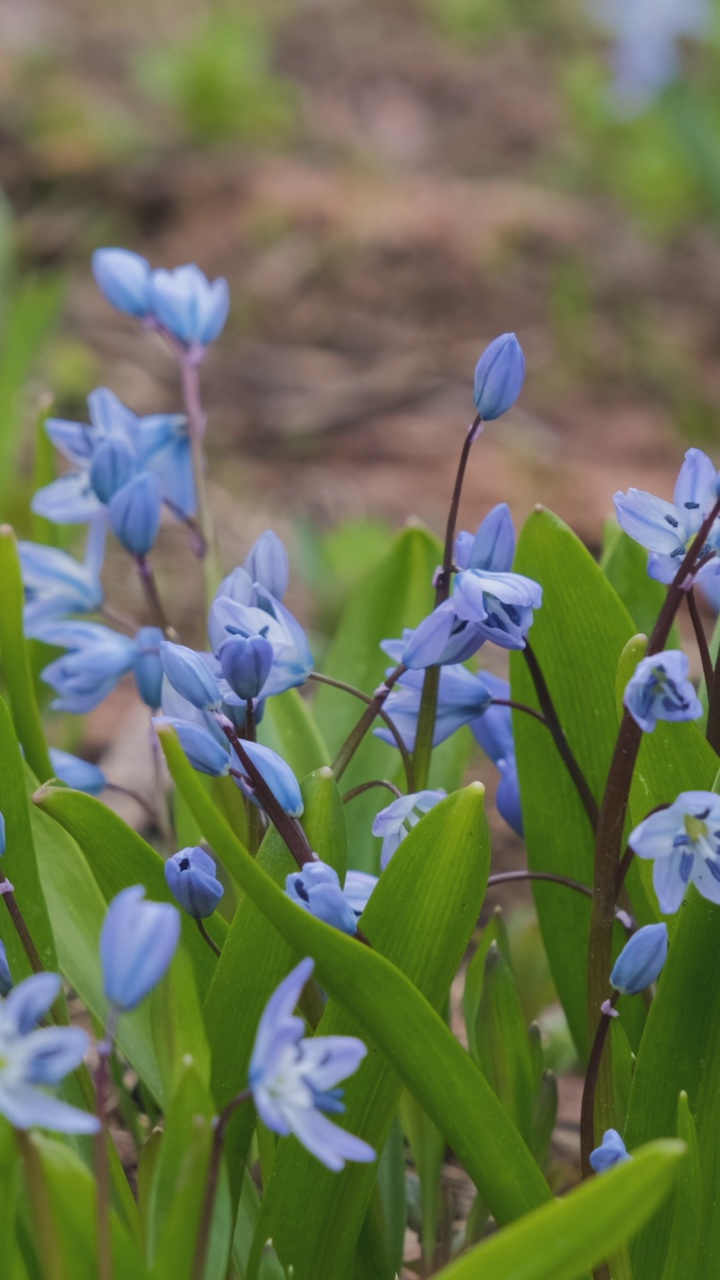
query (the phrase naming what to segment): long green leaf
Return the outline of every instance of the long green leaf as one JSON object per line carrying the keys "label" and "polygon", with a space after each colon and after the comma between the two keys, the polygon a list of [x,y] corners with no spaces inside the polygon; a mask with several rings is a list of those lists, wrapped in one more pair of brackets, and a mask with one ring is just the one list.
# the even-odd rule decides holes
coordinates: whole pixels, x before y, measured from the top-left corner
{"label": "long green leaf", "polygon": [[587,1182],[566,1197],[529,1214],[519,1222],[480,1245],[438,1273],[438,1280],[581,1280],[589,1268],[612,1256],[640,1227],[667,1196],[679,1171],[685,1151],[683,1144],[673,1140],[654,1143],[635,1153],[633,1160]]}
{"label": "long green leaf", "polygon": [[259,729],[259,741],[279,753],[300,779],[315,770],[331,763],[329,751],[315,722],[312,711],[297,689],[292,689],[280,695],[267,700],[263,719]]}
{"label": "long green leaf", "polygon": [[24,591],[16,538],[13,529],[4,524],[0,529],[0,592],[2,596],[2,608],[0,612],[0,653],[5,681],[7,685],[15,728],[29,764],[38,779],[45,782],[53,774],[41,718],[37,703],[31,665],[23,624]]}
{"label": "long green leaf", "polygon": [[[341,1007],[354,1015],[439,1128],[487,1199],[499,1223],[508,1221],[549,1197],[549,1189],[524,1143],[477,1068],[435,1011],[412,983],[372,947],[364,947],[295,906],[252,859],[245,856],[238,863],[242,887],[297,952],[316,958],[318,979]],[[161,729],[161,741],[174,773],[184,755],[176,736],[169,728]],[[484,790],[479,783],[467,789],[477,805],[481,821]],[[218,828],[216,848],[221,855],[231,831]],[[187,799],[194,787],[194,778],[186,774],[183,778]]]}

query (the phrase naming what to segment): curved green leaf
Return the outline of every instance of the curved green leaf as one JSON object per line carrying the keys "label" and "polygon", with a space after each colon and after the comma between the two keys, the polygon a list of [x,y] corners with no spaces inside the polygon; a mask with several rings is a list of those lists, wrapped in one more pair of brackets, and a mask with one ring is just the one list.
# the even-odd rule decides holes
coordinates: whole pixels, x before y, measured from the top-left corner
{"label": "curved green leaf", "polygon": [[1,525],[0,530],[0,594],[2,601],[0,612],[0,654],[17,736],[24,750],[26,759],[38,779],[44,782],[53,775],[42,722],[36,698],[31,665],[23,624],[24,591],[16,538],[11,526]]}

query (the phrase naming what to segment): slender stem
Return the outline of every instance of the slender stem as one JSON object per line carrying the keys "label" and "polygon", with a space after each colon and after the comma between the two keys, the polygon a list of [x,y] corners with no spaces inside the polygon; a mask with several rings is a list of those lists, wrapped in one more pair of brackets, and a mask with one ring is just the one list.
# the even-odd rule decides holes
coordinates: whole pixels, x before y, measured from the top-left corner
{"label": "slender stem", "polygon": [[43,1280],[66,1280],[66,1273],[51,1200],[42,1161],[33,1136],[24,1131],[15,1130],[16,1139],[19,1146],[25,1171],[25,1183],[32,1212],[33,1227],[36,1231],[42,1265]]}
{"label": "slender stem", "polygon": [[[248,849],[252,857],[256,857],[259,848],[260,840],[259,822],[260,813],[256,805],[248,798],[247,805],[247,831]],[[254,705],[250,698],[246,703],[245,741],[256,742],[256,731]]]}
{"label": "slender stem", "polygon": [[526,704],[521,702],[510,699],[491,698],[491,705],[504,706],[520,711],[533,717],[550,729],[550,726],[546,718],[543,714]]}
{"label": "slender stem", "polygon": [[235,752],[252,784],[260,803],[284,840],[288,848],[300,867],[316,860],[302,828],[285,812],[272,791],[246,751],[242,742],[232,725],[223,717],[218,717],[218,722]]}
{"label": "slender stem", "polygon": [[332,765],[333,774],[338,782],[366,734],[381,711],[384,703],[394,685],[407,669],[404,665],[399,664],[378,688],[367,706],[365,711],[338,752]]}
{"label": "slender stem", "polygon": [[[593,899],[593,888],[563,875],[548,872],[522,869],[512,871],[497,873],[490,876],[487,883],[488,888],[504,883],[523,881],[543,881],[562,885]],[[626,929],[629,934],[634,931],[634,923],[623,910],[617,909],[616,918]]]}
{"label": "slender stem", "polygon": [[709,700],[706,733],[707,740],[717,753],[720,754],[720,649],[716,662]]}
{"label": "slender stem", "polygon": [[698,607],[696,594],[694,588],[690,588],[686,594],[688,609],[692,622],[696,640],[700,654],[708,699],[712,697],[713,675],[714,677],[713,666],[707,639]]}
{"label": "slender stem", "polygon": [[202,405],[200,389],[200,364],[194,354],[172,343],[178,361],[184,404],[190,427],[191,452],[197,504],[197,526],[204,544],[204,558],[206,569],[206,585],[208,600],[212,597],[220,577],[217,561],[215,535],[207,490],[206,465],[204,442],[207,425],[207,417]]}
{"label": "slender stem", "polygon": [[593,830],[597,827],[599,813],[597,804],[589,785],[567,740],[537,657],[527,638],[523,653],[535,687],[537,695],[546,723],[551,732],[559,753],[575,785]]}
{"label": "slender stem", "polygon": [[221,949],[210,935],[207,930],[203,920],[198,918],[197,917],[196,922],[199,932],[207,944],[217,957],[220,957],[221,953]]}
{"label": "slender stem", "polygon": [[95,1075],[96,1111],[100,1126],[94,1137],[94,1163],[96,1183],[96,1208],[98,1280],[112,1280],[113,1270],[110,1225],[110,1171],[108,1153],[110,1138],[107,1127],[106,1108],[108,1100],[110,1079],[109,1066],[109,1056],[112,1050],[110,1041],[106,1039],[98,1044],[98,1063]]}
{"label": "slender stem", "polygon": [[4,875],[0,872],[0,892],[6,905],[16,932],[23,946],[30,966],[34,973],[42,972],[44,968],[42,961],[16,899],[13,887]]}
{"label": "slender stem", "polygon": [[592,1171],[589,1161],[589,1157],[595,1146],[595,1105],[596,1093],[603,1053],[613,1018],[617,1016],[614,1012],[620,993],[614,990],[609,1001],[604,1002],[601,1008],[601,1013],[590,1055],[583,1091],[580,1128],[582,1173],[584,1178],[591,1176]]}
{"label": "slender stem", "polygon": [[135,560],[142,588],[155,625],[159,627],[167,638],[176,640],[177,634],[170,624],[163,606],[152,567],[147,556],[135,556]]}
{"label": "slender stem", "polygon": [[413,756],[413,764],[418,790],[423,790],[428,784],[432,756],[441,668],[435,665],[426,667],[420,703]]}
{"label": "slender stem", "polygon": [[191,1274],[191,1280],[204,1280],[206,1263],[209,1245],[214,1207],[220,1175],[223,1144],[228,1123],[237,1108],[250,1100],[251,1096],[250,1090],[246,1089],[234,1097],[219,1115],[215,1128],[205,1191],[196,1241]]}
{"label": "slender stem", "polygon": [[[399,750],[405,770],[408,792],[411,793],[415,790],[412,760],[402,737],[394,722],[381,704],[376,713],[388,727]],[[316,672],[311,672],[308,678],[344,691],[364,702],[369,706],[373,704],[373,698],[355,687],[346,683]]]}
{"label": "slender stem", "polygon": [[450,594],[450,586],[456,528],[462,490],[471,448],[482,428],[482,420],[478,414],[468,429],[462,448],[447,520],[444,548],[443,565],[436,579],[436,607],[448,599]]}
{"label": "slender stem", "polygon": [[393,794],[395,798],[402,798],[402,792],[390,781],[383,779],[375,779],[359,785],[345,793],[342,797],[343,804],[347,803],[358,796],[373,788],[379,787],[387,789]]}

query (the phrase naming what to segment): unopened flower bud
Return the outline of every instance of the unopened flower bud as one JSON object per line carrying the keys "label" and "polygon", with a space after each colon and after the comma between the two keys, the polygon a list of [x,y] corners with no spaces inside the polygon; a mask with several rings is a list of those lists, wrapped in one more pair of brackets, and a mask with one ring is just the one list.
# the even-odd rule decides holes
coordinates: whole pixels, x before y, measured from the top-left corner
{"label": "unopened flower bud", "polygon": [[519,397],[525,379],[525,357],[515,333],[506,333],[495,339],[484,351],[476,366],[474,388],[474,403],[481,418],[485,421],[495,420],[509,410]]}

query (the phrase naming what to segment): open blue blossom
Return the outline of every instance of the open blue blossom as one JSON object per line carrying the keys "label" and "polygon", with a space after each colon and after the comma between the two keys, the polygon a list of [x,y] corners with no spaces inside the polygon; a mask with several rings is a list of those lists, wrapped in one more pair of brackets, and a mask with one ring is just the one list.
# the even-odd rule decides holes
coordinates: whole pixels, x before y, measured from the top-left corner
{"label": "open blue blossom", "polygon": [[623,700],[624,705],[641,729],[647,732],[653,732],[658,720],[671,721],[697,720],[703,713],[702,706],[688,677],[689,664],[687,656],[680,651],[665,651],[641,660],[626,688]]}
{"label": "open blue blossom", "polygon": [[485,421],[495,420],[509,410],[519,397],[525,378],[525,357],[515,333],[505,333],[491,342],[478,361],[475,372],[474,387],[474,403],[481,418]]}
{"label": "open blue blossom", "polygon": [[108,784],[105,774],[99,767],[68,752],[55,748],[49,748],[50,760],[55,777],[73,789],[95,796],[99,796]]}
{"label": "open blue blossom", "polygon": [[631,1158],[619,1133],[613,1129],[609,1129],[604,1133],[601,1145],[590,1154],[589,1161],[595,1173],[602,1173],[619,1164],[627,1161]]}
{"label": "open blue blossom", "polygon": [[195,919],[203,919],[212,915],[223,896],[224,890],[216,875],[216,864],[210,855],[199,846],[184,848],[167,860],[164,868],[166,881],[170,890],[182,908]]}
{"label": "open blue blossom", "polygon": [[229,291],[227,282],[223,277],[210,282],[196,264],[189,264],[170,270],[158,269],[153,271],[150,282],[150,308],[156,320],[186,347],[205,347],[216,339],[223,330],[229,310]]}
{"label": "open blue blossom", "polygon": [[[491,695],[483,674],[476,675],[460,664],[441,667],[437,709],[432,746],[437,746],[464,725],[472,722],[490,707]],[[384,709],[395,725],[409,751],[414,749],[424,676],[424,671],[408,670],[395,684],[385,702]],[[383,725],[374,731],[376,736],[390,745],[395,745],[395,739],[387,727]],[[383,644],[385,651],[395,653],[403,641],[390,641]]]}
{"label": "open blue blossom", "polygon": [[371,874],[350,869],[347,873],[343,892],[355,915],[359,919],[366,907],[371,895],[378,883],[378,877]]}
{"label": "open blue blossom", "polygon": [[[717,472],[709,457],[699,449],[687,450],[676,484],[673,503],[631,487],[626,494],[619,492],[613,495],[618,521],[625,532],[649,551],[648,570],[650,576],[666,584],[672,582],[686,553],[717,500],[716,489]],[[715,520],[700,558],[716,552],[720,543],[720,521]],[[717,573],[719,568],[717,559],[714,555],[694,576],[708,576]]]}
{"label": "open blue blossom", "polygon": [[286,879],[286,892],[293,901],[318,919],[350,935],[355,935],[357,927],[357,918],[352,906],[345,897],[337,872],[330,866],[319,860],[306,863],[302,868],[288,875]]}
{"label": "open blue blossom", "polygon": [[14,986],[7,958],[5,945],[0,940],[0,996],[5,997]]}
{"label": "open blue blossom", "polygon": [[423,791],[398,798],[377,814],[374,820],[372,830],[373,835],[382,838],[381,867],[384,870],[402,841],[424,816],[447,795],[443,789]]}
{"label": "open blue blossom", "polygon": [[116,1013],[133,1010],[161,980],[172,961],[180,936],[180,914],[173,905],[145,900],[145,888],[140,884],[123,889],[110,902],[101,931],[100,946],[105,995]]}
{"label": "open blue blossom", "polygon": [[12,989],[0,1003],[0,1113],[17,1129],[25,1130],[36,1127],[67,1133],[88,1134],[98,1131],[99,1123],[95,1116],[65,1103],[44,1092],[43,1086],[58,1085],[64,1077],[80,1066],[89,1047],[89,1040],[85,1031],[78,1027],[38,1027],[38,1023],[47,1013],[60,992],[61,980],[58,974],[38,973],[28,978]]}
{"label": "open blue blossom", "polygon": [[366,1142],[333,1124],[324,1113],[339,1114],[344,1110],[339,1082],[355,1071],[367,1052],[365,1045],[356,1037],[338,1036],[303,1037],[304,1023],[293,1012],[314,967],[312,959],[305,959],[284,979],[267,1004],[259,1024],[249,1068],[249,1085],[260,1117],[269,1128],[280,1135],[292,1134],[329,1169],[340,1172],[347,1160],[369,1162],[375,1159],[375,1152]]}
{"label": "open blue blossom", "polygon": [[313,660],[304,630],[290,612],[262,586],[255,584],[254,591],[256,604],[246,605],[228,596],[217,596],[211,608],[209,620],[209,634],[213,651],[217,654],[224,641],[233,636],[247,638],[258,636],[267,640],[273,646],[273,664],[263,688],[263,696],[272,696],[304,684],[313,668]]}
{"label": "open blue blossom", "polygon": [[102,607],[104,596],[101,578],[105,544],[106,523],[103,515],[91,521],[84,560],[80,562],[59,548],[21,541],[18,547],[21,565],[25,599],[24,626],[27,635],[36,639],[40,630],[46,623],[74,614],[94,613]]}
{"label": "open blue blossom", "polygon": [[137,656],[137,649],[135,641],[102,625],[88,622],[58,622],[49,624],[42,629],[41,638],[48,644],[66,648],[68,652],[51,663],[41,672],[41,679],[55,690],[57,696],[51,705],[53,709],[70,711],[75,714],[84,714],[100,703],[114,688],[122,676],[132,670]]}
{"label": "open blue blossom", "polygon": [[473,622],[458,618],[451,598],[436,608],[412,631],[407,634],[405,645],[399,659],[407,668],[420,670],[433,665],[454,665],[464,662],[475,654],[484,642],[485,636],[477,621]]}
{"label": "open blue blossom", "polygon": [[706,791],[688,791],[680,794],[669,808],[652,814],[633,830],[628,843],[639,857],[654,860],[653,881],[661,911],[666,914],[675,912],[679,908],[689,883],[693,883],[702,895],[710,901],[720,904],[720,796]]}
{"label": "open blue blossom", "polygon": [[92,267],[96,282],[108,301],[118,310],[141,319],[145,317],[150,309],[149,292],[151,269],[146,259],[137,253],[121,248],[109,247],[96,250],[92,257]]}
{"label": "open blue blossom", "polygon": [[592,0],[590,6],[593,12],[613,34],[615,42],[612,54],[612,66],[614,77],[612,92],[618,110],[622,115],[633,116],[648,108],[662,90],[675,80],[680,70],[679,42],[684,37],[701,37],[711,29],[712,11],[708,0],[634,0],[629,5],[620,0]]}
{"label": "open blue blossom", "polygon": [[644,990],[658,979],[667,958],[668,948],[668,929],[665,923],[646,925],[636,931],[626,943],[615,962],[610,978],[610,985],[623,994],[630,995],[637,994]]}

